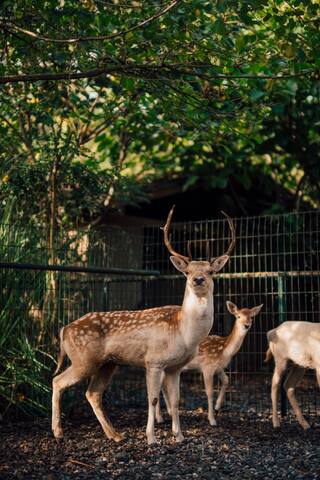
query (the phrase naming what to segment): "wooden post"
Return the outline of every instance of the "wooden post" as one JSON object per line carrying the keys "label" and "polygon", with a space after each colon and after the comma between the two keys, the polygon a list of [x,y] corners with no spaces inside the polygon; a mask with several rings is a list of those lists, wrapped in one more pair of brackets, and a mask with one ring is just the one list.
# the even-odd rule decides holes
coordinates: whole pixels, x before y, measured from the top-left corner
{"label": "wooden post", "polygon": [[[278,301],[279,321],[279,325],[285,321],[285,303],[284,280],[284,276],[280,275],[277,277],[278,295]],[[286,417],[288,408],[287,401],[287,397],[286,392],[284,388],[284,384],[286,377],[286,373],[284,373],[281,382],[280,391],[281,413],[281,417]]]}

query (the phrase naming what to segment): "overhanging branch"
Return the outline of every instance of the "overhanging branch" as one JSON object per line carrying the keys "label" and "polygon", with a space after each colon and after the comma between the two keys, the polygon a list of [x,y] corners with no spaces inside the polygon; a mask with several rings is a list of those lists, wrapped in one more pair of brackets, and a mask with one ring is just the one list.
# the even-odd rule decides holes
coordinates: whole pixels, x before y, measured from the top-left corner
{"label": "overhanging branch", "polygon": [[118,37],[123,36],[138,29],[142,28],[159,18],[165,14],[174,7],[175,7],[180,0],[175,0],[170,3],[164,8],[159,11],[155,14],[139,23],[125,30],[120,31],[113,34],[100,36],[80,36],[73,38],[65,39],[51,38],[43,36],[31,31],[22,28],[9,21],[3,22],[0,21],[0,26],[3,30],[10,31],[12,30],[20,32],[37,40],[49,43],[68,44],[72,44],[81,42],[94,41],[111,40]]}
{"label": "overhanging branch", "polygon": [[218,79],[228,79],[232,80],[241,79],[266,79],[281,80],[291,78],[304,77],[316,72],[316,69],[307,69],[300,72],[292,73],[281,73],[276,75],[260,74],[256,75],[246,74],[238,74],[240,75],[213,73],[209,72],[203,73],[199,72],[200,65],[195,69],[191,68],[188,64],[159,65],[155,64],[136,64],[132,63],[128,64],[110,64],[100,68],[78,72],[42,73],[18,74],[0,76],[0,84],[9,84],[21,82],[26,83],[40,81],[47,81],[72,80],[96,78],[100,76],[118,73],[130,77],[149,79],[160,78],[165,75],[168,81],[168,76],[172,75],[172,79],[179,77],[181,78],[185,76],[209,80]]}

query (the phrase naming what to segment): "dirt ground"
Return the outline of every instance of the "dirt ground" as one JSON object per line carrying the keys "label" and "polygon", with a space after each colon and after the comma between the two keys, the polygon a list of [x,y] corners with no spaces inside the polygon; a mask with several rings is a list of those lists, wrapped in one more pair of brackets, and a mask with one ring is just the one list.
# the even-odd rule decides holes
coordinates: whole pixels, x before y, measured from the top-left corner
{"label": "dirt ground", "polygon": [[253,414],[245,415],[223,411],[218,418],[219,427],[210,427],[204,413],[181,410],[181,422],[185,440],[180,444],[175,443],[171,434],[169,417],[165,416],[165,423],[157,427],[156,431],[159,442],[157,446],[148,447],[145,439],[146,414],[144,410],[113,411],[109,414],[117,430],[126,435],[124,442],[116,444],[106,439],[97,421],[90,412],[86,411],[64,421],[65,438],[61,446],[58,446],[52,436],[48,419],[37,419],[33,421],[6,422],[1,425],[0,438],[0,479],[45,479],[49,480],[88,479],[212,479],[249,479],[253,478],[270,479],[320,479],[320,424],[314,424],[311,431],[305,434],[295,420],[290,416],[283,420],[281,428],[277,431],[273,430],[270,419],[266,416]]}

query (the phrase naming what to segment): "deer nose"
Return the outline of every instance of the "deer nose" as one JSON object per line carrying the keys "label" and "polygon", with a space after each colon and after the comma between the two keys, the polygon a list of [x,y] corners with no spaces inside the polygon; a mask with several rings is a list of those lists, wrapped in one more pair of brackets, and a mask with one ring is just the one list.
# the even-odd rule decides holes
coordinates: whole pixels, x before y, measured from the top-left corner
{"label": "deer nose", "polygon": [[205,280],[204,277],[200,276],[201,277],[195,277],[194,279],[194,283],[197,285],[201,285],[204,281]]}

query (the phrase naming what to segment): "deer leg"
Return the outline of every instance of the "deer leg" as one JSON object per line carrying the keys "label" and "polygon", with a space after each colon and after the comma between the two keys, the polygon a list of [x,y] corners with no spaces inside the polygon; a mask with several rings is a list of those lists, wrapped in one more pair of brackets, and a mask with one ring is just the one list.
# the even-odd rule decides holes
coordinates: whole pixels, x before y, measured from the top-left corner
{"label": "deer leg", "polygon": [[61,425],[61,397],[63,392],[69,387],[78,383],[85,378],[86,375],[83,372],[76,369],[71,365],[65,371],[53,378],[52,384],[53,388],[52,399],[52,430],[55,438],[59,439],[63,438],[63,431]]}
{"label": "deer leg", "polygon": [[218,376],[221,382],[221,387],[215,406],[215,410],[218,411],[220,410],[224,402],[225,394],[227,388],[229,384],[229,378],[226,374],[224,370],[220,370],[222,371],[219,371]]}
{"label": "deer leg", "polygon": [[166,390],[172,418],[172,430],[173,434],[178,442],[181,442],[184,438],[181,431],[180,427],[179,414],[179,409],[178,411],[180,396],[180,369],[172,371],[166,371],[165,382]]}
{"label": "deer leg", "polygon": [[111,380],[111,379],[116,367],[117,366],[111,363],[107,363],[100,368],[97,373],[92,376],[86,393],[86,397],[92,408],[94,413],[101,425],[108,439],[112,439],[118,442],[122,440],[123,436],[116,432],[104,411],[102,402],[103,394]]}
{"label": "deer leg", "polygon": [[[161,403],[160,399],[161,395],[159,395],[159,399],[156,406],[156,414],[155,412],[157,423],[163,423],[164,420],[163,419],[161,411]],[[161,387],[163,388],[165,376],[165,372],[162,372],[161,377]],[[166,404],[167,404],[167,400],[163,391],[162,389],[162,391],[163,395],[165,399]]]}
{"label": "deer leg", "polygon": [[272,419],[274,428],[280,427],[280,420],[277,411],[279,384],[283,373],[286,367],[287,362],[285,359],[274,356],[275,362],[275,368],[274,373],[272,379],[271,396],[272,402]]}
{"label": "deer leg", "polygon": [[294,411],[296,416],[299,423],[305,430],[311,427],[305,419],[297,402],[295,395],[295,388],[301,380],[305,373],[305,369],[294,365],[292,366],[286,379],[284,383],[284,387],[286,391],[287,396]]}
{"label": "deer leg", "polygon": [[202,372],[204,381],[208,404],[208,419],[211,426],[215,426],[217,425],[214,413],[213,404],[213,377],[215,372],[210,368],[205,368]]}
{"label": "deer leg", "polygon": [[318,368],[320,367],[316,368],[316,376],[318,385],[320,388],[320,368]]}
{"label": "deer leg", "polygon": [[170,416],[172,415],[171,410],[170,401],[169,397],[167,384],[166,381],[166,377],[164,376],[163,384],[162,387],[162,391],[164,399],[166,404],[166,408],[168,413]]}
{"label": "deer leg", "polygon": [[155,414],[157,423],[159,424],[164,422],[164,420],[161,411],[160,399],[160,395],[159,394],[159,399],[157,403],[156,408]]}
{"label": "deer leg", "polygon": [[160,397],[161,383],[161,375],[163,371],[161,367],[155,366],[148,366],[146,372],[147,385],[148,399],[148,420],[146,429],[147,441],[149,445],[152,444],[157,443],[156,440],[154,431],[155,409]]}

